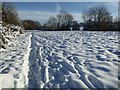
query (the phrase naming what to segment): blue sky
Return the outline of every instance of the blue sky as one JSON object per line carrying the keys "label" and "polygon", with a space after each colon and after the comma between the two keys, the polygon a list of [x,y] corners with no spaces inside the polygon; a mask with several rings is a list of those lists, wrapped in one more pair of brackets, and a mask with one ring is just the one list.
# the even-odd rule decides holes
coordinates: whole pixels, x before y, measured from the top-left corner
{"label": "blue sky", "polygon": [[78,21],[79,22],[83,22],[82,18],[82,14],[83,10],[86,10],[93,6],[101,5],[105,5],[111,13],[114,16],[118,16],[118,3],[116,2],[110,2],[112,3],[108,2],[14,2],[15,5],[17,10],[18,10],[19,17],[22,19],[30,19],[39,21],[41,23],[46,23],[49,18],[49,17],[54,16],[58,13],[59,10],[64,9],[68,11],[69,13],[73,14],[74,20]]}

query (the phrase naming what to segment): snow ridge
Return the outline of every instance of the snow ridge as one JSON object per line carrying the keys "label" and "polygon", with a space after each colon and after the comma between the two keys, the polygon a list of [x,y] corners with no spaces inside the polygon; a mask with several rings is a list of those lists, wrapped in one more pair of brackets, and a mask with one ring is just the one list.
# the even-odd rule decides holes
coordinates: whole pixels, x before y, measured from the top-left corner
{"label": "snow ridge", "polygon": [[38,62],[36,58],[36,49],[35,44],[34,35],[32,32],[31,43],[32,41],[31,45],[31,49],[29,59],[29,66],[28,79],[29,79],[28,86],[30,88],[40,88],[40,78],[39,80],[40,76],[40,69],[38,65]]}

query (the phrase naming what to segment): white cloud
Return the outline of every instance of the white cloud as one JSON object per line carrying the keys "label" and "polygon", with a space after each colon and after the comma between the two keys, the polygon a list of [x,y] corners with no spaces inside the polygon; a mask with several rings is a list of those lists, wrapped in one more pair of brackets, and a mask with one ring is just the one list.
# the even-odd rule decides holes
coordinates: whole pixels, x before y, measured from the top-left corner
{"label": "white cloud", "polygon": [[[29,11],[25,10],[27,11],[24,10],[22,11],[18,11],[19,17],[24,20],[25,19],[35,20],[36,22],[36,20],[41,22],[42,23],[46,23],[51,16],[56,16],[57,12],[50,12],[36,11]],[[82,13],[70,13],[73,15],[74,19],[75,20],[79,22],[80,22],[84,21],[82,19]]]}
{"label": "white cloud", "polygon": [[27,19],[41,21],[39,22],[44,23],[50,18],[48,17],[54,16],[57,14],[55,13],[48,12],[38,11],[28,11],[22,10],[24,11],[18,11],[19,17],[22,19]]}
{"label": "white cloud", "polygon": [[82,13],[71,13],[76,21],[81,22],[83,22],[82,15]]}
{"label": "white cloud", "polygon": [[[108,6],[106,7],[110,7],[108,8],[112,15],[114,17],[118,16],[118,3],[110,3],[106,4]],[[111,11],[111,9],[112,9],[112,10]]]}
{"label": "white cloud", "polygon": [[114,13],[111,15],[114,17],[118,17],[118,12]]}
{"label": "white cloud", "polygon": [[62,9],[58,1],[56,4],[56,11],[57,13]]}

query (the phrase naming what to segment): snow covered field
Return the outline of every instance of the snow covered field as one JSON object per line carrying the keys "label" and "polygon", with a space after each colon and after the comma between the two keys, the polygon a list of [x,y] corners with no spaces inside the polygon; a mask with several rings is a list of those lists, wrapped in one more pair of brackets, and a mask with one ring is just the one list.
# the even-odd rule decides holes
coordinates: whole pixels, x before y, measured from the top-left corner
{"label": "snow covered field", "polygon": [[[5,78],[4,74],[8,74],[9,77],[13,77],[14,78],[10,78],[13,83],[13,87],[23,87],[36,88],[34,87],[41,88],[118,88],[118,85],[120,77],[118,74],[118,66],[120,65],[120,61],[118,58],[120,54],[120,51],[118,51],[118,32],[101,32],[73,31],[43,31],[37,32],[39,31],[35,31],[33,32],[29,32],[15,41],[13,46],[11,46],[11,50],[7,52],[2,52],[2,54],[0,58],[0,73],[1,71],[4,78]],[[22,81],[24,85],[21,84],[19,80],[24,80]],[[15,82],[17,83],[18,86],[15,86]],[[26,81],[27,79],[27,82],[23,82]],[[31,39],[31,41],[28,40]],[[4,80],[1,81],[4,82]],[[28,47],[29,49],[26,48]]]}
{"label": "snow covered field", "polygon": [[29,33],[24,34],[26,35],[21,35],[16,37],[16,38],[11,39],[6,50],[5,49],[3,53],[3,50],[0,50],[0,89],[1,90],[1,88],[24,88],[27,84],[28,86],[28,77],[27,79],[29,67],[28,66],[28,58],[30,50],[31,37],[31,34]]}

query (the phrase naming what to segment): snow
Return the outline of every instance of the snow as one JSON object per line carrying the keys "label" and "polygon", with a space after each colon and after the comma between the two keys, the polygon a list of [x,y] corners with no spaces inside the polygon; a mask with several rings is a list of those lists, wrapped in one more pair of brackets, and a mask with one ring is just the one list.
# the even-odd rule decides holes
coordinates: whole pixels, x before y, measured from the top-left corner
{"label": "snow", "polygon": [[23,34],[24,30],[22,27],[9,24],[7,24],[4,26],[2,26],[1,22],[0,25],[0,50],[3,51],[4,51],[4,48],[5,50],[8,44],[9,46],[11,39],[12,39],[21,34]]}
{"label": "snow", "polygon": [[[2,51],[2,53],[0,59],[0,71],[2,76],[3,82],[2,80],[3,83],[6,79],[4,75],[8,75],[10,82],[11,83],[7,82],[8,87],[20,88],[24,87],[35,88],[118,88],[119,79],[118,78],[118,65],[120,65],[119,54],[120,56],[120,51],[118,51],[118,32],[102,32],[74,31],[28,31],[30,32],[26,32],[23,36],[19,36],[15,39],[12,42],[9,46],[8,50],[6,51]],[[1,86],[5,88],[5,84]]]}
{"label": "snow", "polygon": [[[30,33],[26,33],[26,34],[18,36],[15,36],[17,37],[12,39],[10,44],[8,46],[10,47],[7,47],[6,51],[0,51],[1,55],[0,53],[0,71],[1,77],[0,75],[0,80],[2,80],[1,86],[0,88],[22,88],[27,87],[28,83],[28,77],[27,79],[28,75],[29,68],[28,63],[29,63],[28,60],[30,50],[29,49],[30,44],[31,40],[31,35]],[[6,81],[8,77],[10,82],[6,82]]]}
{"label": "snow", "polygon": [[[0,85],[2,85],[0,86],[0,90],[3,88],[14,88],[14,82],[13,83],[14,79],[13,76],[11,74],[0,74],[0,77],[3,77],[0,79]],[[1,87],[3,87],[1,88]]]}
{"label": "snow", "polygon": [[[36,77],[37,79],[35,83],[37,83],[37,86],[34,85],[34,83],[29,83],[29,86],[45,88],[112,88],[118,88],[118,67],[119,63],[118,54],[113,53],[115,52],[120,53],[118,50],[118,33],[116,32],[87,32],[71,31],[73,32],[68,31],[50,32],[51,31],[43,32],[35,32],[33,33],[33,37],[34,45],[32,45],[33,49],[32,53],[34,53],[34,59],[32,59],[34,63],[35,68],[31,65],[32,70],[30,75],[33,78],[29,77],[31,82],[35,82],[34,81]],[[34,68],[34,74],[33,72],[32,74],[33,70]]]}

